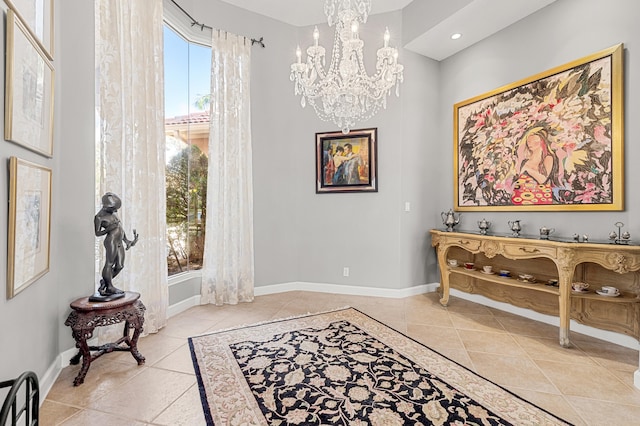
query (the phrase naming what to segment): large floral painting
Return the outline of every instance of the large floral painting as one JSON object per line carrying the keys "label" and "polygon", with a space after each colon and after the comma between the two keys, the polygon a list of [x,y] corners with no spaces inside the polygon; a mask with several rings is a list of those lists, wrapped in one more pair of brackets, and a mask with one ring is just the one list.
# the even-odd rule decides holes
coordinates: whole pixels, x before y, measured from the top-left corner
{"label": "large floral painting", "polygon": [[454,161],[455,205],[457,210],[623,210],[623,159],[622,44],[474,98],[454,105],[455,147]]}

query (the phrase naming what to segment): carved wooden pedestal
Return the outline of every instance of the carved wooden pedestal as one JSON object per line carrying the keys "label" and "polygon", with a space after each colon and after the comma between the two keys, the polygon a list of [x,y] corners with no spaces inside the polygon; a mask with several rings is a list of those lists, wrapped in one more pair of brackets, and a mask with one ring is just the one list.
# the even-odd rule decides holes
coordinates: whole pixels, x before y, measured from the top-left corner
{"label": "carved wooden pedestal", "polygon": [[[138,352],[137,341],[143,329],[145,307],[139,299],[140,294],[133,292],[125,292],[125,297],[107,302],[89,302],[88,297],[80,298],[69,304],[73,310],[65,321],[65,325],[70,326],[79,352],[70,360],[70,364],[77,365],[82,357],[82,367],[74,382],[74,387],[82,384],[92,361],[106,353],[117,351],[126,351],[131,353],[140,366],[145,363],[145,358]],[[113,325],[124,321],[123,337],[115,342],[99,346],[89,346],[86,341],[92,338],[95,327]],[[133,336],[129,337],[130,327],[134,329]],[[90,351],[97,351],[93,356]]]}
{"label": "carved wooden pedestal", "polygon": [[[438,263],[441,274],[441,304],[447,306],[450,286],[469,293],[477,293],[493,299],[559,317],[561,346],[569,346],[569,327],[571,319],[590,326],[621,333],[640,339],[640,246],[565,242],[524,238],[515,238],[431,230],[432,244],[437,250]],[[594,291],[602,286],[616,286],[620,291],[620,297],[609,297],[599,295]],[[589,291],[582,293],[573,292],[571,285],[575,280],[590,283]],[[502,277],[497,274],[481,273],[484,265],[492,265],[493,271],[510,270],[510,277]],[[517,280],[519,274],[531,274],[535,276],[535,282]],[[460,265],[454,268],[448,264],[448,259],[456,259]],[[464,269],[464,262],[473,262],[475,267],[471,269]],[[557,287],[545,285],[549,280],[557,280]]]}

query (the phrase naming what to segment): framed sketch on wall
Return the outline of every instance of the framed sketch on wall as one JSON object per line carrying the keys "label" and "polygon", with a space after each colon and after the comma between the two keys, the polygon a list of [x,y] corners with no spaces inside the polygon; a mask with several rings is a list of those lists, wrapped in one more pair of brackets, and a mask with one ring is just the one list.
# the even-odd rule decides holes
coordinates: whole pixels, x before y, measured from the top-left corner
{"label": "framed sketch on wall", "polygon": [[339,132],[316,133],[316,193],[357,192],[377,192],[378,188],[377,175],[377,128],[353,130],[346,134]]}
{"label": "framed sketch on wall", "polygon": [[50,225],[52,174],[51,169],[13,157],[9,161],[10,180],[9,197],[8,244],[7,291],[7,299],[11,298],[47,273],[49,269],[50,253]]}
{"label": "framed sketch on wall", "polygon": [[591,55],[454,105],[454,207],[460,211],[489,210],[513,211],[606,210],[623,210],[623,72],[622,68],[623,46],[619,44]]}
{"label": "framed sketch on wall", "polygon": [[53,157],[53,92],[54,70],[52,65],[45,57],[25,27],[12,11],[8,9],[7,18],[7,47],[5,81],[5,139],[9,140],[47,157]]}
{"label": "framed sketch on wall", "polygon": [[53,0],[4,0],[8,6],[18,17],[25,25],[27,30],[35,40],[49,60],[53,60],[54,30],[53,24],[54,10]]}

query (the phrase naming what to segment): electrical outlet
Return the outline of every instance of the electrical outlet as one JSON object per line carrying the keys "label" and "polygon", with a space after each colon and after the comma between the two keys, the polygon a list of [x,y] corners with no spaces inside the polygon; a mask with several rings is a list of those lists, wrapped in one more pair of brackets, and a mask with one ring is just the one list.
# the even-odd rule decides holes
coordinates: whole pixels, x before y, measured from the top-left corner
{"label": "electrical outlet", "polygon": [[343,270],[343,276],[345,277],[349,277],[350,272],[349,267],[344,267]]}

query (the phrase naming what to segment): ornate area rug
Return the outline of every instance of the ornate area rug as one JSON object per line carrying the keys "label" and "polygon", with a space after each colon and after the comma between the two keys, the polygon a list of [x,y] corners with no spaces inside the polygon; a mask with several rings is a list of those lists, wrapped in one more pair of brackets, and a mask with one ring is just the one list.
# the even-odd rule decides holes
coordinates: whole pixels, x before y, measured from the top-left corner
{"label": "ornate area rug", "polygon": [[206,421],[210,425],[432,425],[563,425],[567,423],[417,342],[352,308],[275,321],[190,338],[189,342]]}

